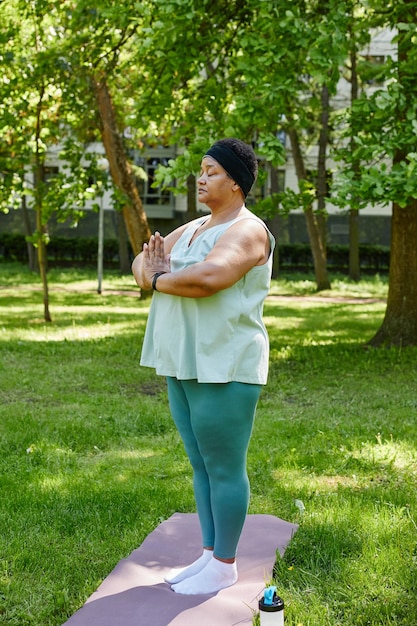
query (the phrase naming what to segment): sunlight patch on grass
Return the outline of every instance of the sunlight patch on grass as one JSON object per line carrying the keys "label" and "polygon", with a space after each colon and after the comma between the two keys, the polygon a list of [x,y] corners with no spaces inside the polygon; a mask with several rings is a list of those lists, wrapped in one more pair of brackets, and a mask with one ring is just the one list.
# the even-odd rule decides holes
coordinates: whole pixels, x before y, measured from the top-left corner
{"label": "sunlight patch on grass", "polygon": [[311,472],[307,472],[299,469],[296,470],[287,467],[277,469],[271,472],[272,479],[279,481],[285,488],[290,488],[295,495],[297,490],[301,491],[307,487],[313,491],[318,491],[326,493],[337,492],[340,486],[353,489],[357,488],[359,484],[356,476],[315,474]]}
{"label": "sunlight patch on grass", "polygon": [[65,486],[68,480],[67,476],[64,477],[63,475],[59,476],[56,475],[52,476],[46,476],[41,479],[38,484],[39,488],[44,492],[51,491],[57,491],[62,492],[62,490]]}
{"label": "sunlight patch on grass", "polygon": [[96,446],[94,452],[80,460],[83,466],[93,468],[100,465],[113,467],[122,466],[131,466],[130,464],[143,460],[154,458],[160,455],[160,451],[150,448],[137,448],[128,450],[118,449],[111,449],[107,451],[102,451]]}
{"label": "sunlight patch on grass", "polygon": [[291,294],[302,295],[313,294],[317,292],[317,285],[314,279],[307,279],[294,275],[294,277],[288,278],[282,277],[278,280],[272,280],[271,285],[270,295],[287,295]]}
{"label": "sunlight patch on grass", "polygon": [[113,451],[111,454],[112,457],[120,459],[127,459],[132,460],[145,458],[149,458],[156,455],[154,450],[140,450],[136,449],[134,450],[120,450],[116,452]]}
{"label": "sunlight patch on grass", "polygon": [[277,327],[278,325],[281,330],[286,329],[294,329],[301,326],[303,322],[302,318],[290,317],[283,318],[279,318],[279,320],[274,316],[265,315],[263,319],[266,326],[273,326]]}
{"label": "sunlight patch on grass", "polygon": [[416,449],[406,442],[400,441],[394,441],[392,437],[388,440],[383,441],[379,433],[376,437],[377,442],[373,444],[369,442],[364,442],[359,450],[353,452],[352,456],[358,459],[364,459],[376,464],[400,470],[411,470],[417,474],[417,453]]}
{"label": "sunlight patch on grass", "polygon": [[[29,342],[41,342],[94,341],[114,336],[115,332],[119,335],[126,333],[132,333],[132,319],[127,319],[126,321],[117,323],[110,320],[106,322],[97,322],[93,325],[87,326],[79,325],[74,322],[72,326],[68,325],[64,327],[58,326],[51,326],[45,325],[43,320],[38,320],[40,324],[44,324],[42,329],[33,327],[14,329],[13,334],[14,339]],[[8,341],[10,336],[6,328],[0,329],[0,341]]]}
{"label": "sunlight patch on grass", "polygon": [[29,491],[40,500],[53,498],[59,500],[77,497],[92,498],[94,493],[103,495],[113,493],[119,489],[124,493],[135,492],[139,490],[153,492],[158,489],[158,480],[168,479],[172,491],[176,490],[176,482],[179,481],[179,489],[184,484],[183,477],[190,474],[189,462],[184,458],[174,465],[167,466],[164,454],[165,447],[151,448],[147,447],[128,450],[120,449],[112,449],[108,451],[100,451],[96,446],[89,452],[81,454],[69,450],[65,458],[54,447],[39,443],[32,444],[28,459],[27,470],[30,474]]}
{"label": "sunlight patch on grass", "polygon": [[294,352],[294,348],[291,346],[285,346],[278,349],[274,348],[270,350],[270,355],[271,361],[275,362],[280,360],[285,362],[293,358]]}
{"label": "sunlight patch on grass", "polygon": [[317,284],[313,273],[307,279],[305,274],[290,273],[292,274],[282,275],[277,279],[272,281],[270,294],[282,296],[288,295],[309,296],[317,296],[324,300],[335,296],[339,297],[354,298],[386,298],[388,289],[388,277],[377,274],[367,277],[365,280],[358,282],[350,280],[347,276],[339,274],[330,276],[331,285],[331,289],[317,292]]}
{"label": "sunlight patch on grass", "polygon": [[[335,341],[335,338],[339,336],[339,333],[333,332],[330,330],[320,332],[319,331],[314,334],[314,336],[306,336],[301,345],[305,347],[314,346],[320,346],[333,345]],[[352,338],[349,342],[356,343]]]}
{"label": "sunlight patch on grass", "polygon": [[387,296],[388,288],[388,280],[386,276],[376,274],[368,278],[368,280],[358,282],[349,280],[346,276],[339,276],[332,279],[332,289],[330,293],[336,292],[340,296],[350,297],[371,298],[375,297],[384,298]]}
{"label": "sunlight patch on grass", "polygon": [[[96,316],[105,315],[111,318],[115,315],[124,315],[131,316],[136,313],[148,313],[149,309],[149,304],[135,307],[123,307],[119,305],[111,303],[113,305],[109,313],[108,307],[101,304],[83,304],[82,309],[82,317],[87,319],[89,315],[96,317]],[[79,306],[73,306],[66,304],[65,306],[57,305],[53,306],[54,320],[52,324],[47,324],[42,320],[45,325],[52,326],[60,321],[69,319],[79,319],[81,310]],[[15,305],[8,307],[8,311],[13,315],[24,316],[28,314],[27,305],[17,306]],[[31,318],[37,321],[41,319]]]}

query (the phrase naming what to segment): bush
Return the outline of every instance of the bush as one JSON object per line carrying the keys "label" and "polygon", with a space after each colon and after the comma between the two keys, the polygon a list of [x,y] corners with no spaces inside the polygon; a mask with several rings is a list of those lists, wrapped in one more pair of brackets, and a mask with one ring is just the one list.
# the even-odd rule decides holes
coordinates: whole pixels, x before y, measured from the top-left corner
{"label": "bush", "polygon": [[24,235],[18,234],[4,233],[0,235],[0,256],[7,261],[17,261],[23,263],[28,262],[28,253],[26,240]]}
{"label": "bush", "polygon": [[[97,237],[80,238],[57,237],[52,237],[47,247],[48,262],[50,267],[65,265],[89,266],[97,263],[98,241]],[[281,244],[278,249],[280,269],[310,270],[314,267],[310,244]],[[18,261],[24,263],[28,261],[27,243],[24,235],[4,233],[0,235],[0,258],[9,261]],[[368,245],[360,245],[360,266],[365,271],[388,271],[389,265],[389,248],[382,246]],[[329,245],[327,249],[328,261],[328,268],[336,271],[347,271],[349,266],[349,247],[345,245]],[[104,240],[103,257],[104,264],[109,267],[116,267],[119,263],[118,241],[114,239]]]}
{"label": "bush", "polygon": [[[84,238],[72,238],[56,236],[51,238],[47,246],[48,263],[50,267],[74,264],[78,266],[87,266],[97,264],[98,248],[98,241],[97,237]],[[0,258],[6,261],[17,261],[23,263],[28,262],[28,258],[27,243],[24,235],[4,233],[0,235]],[[105,265],[110,266],[118,266],[119,260],[118,241],[113,239],[105,239],[103,246],[103,260]]]}
{"label": "bush", "polygon": [[[310,246],[309,244],[282,244],[278,249],[280,269],[298,269],[309,270],[313,268],[313,259]],[[364,244],[359,246],[360,265],[362,270],[383,271],[388,271],[389,265],[389,248],[383,246]],[[328,245],[327,250],[327,264],[329,268],[335,271],[347,271],[349,267],[349,246],[345,245]]]}

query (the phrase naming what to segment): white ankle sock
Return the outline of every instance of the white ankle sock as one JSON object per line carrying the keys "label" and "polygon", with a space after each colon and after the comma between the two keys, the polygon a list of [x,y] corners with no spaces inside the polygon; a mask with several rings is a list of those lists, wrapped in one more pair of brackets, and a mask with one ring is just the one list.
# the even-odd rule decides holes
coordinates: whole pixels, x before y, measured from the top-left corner
{"label": "white ankle sock", "polygon": [[183,568],[178,568],[172,569],[164,579],[167,582],[171,584],[179,583],[185,579],[193,576],[199,573],[207,564],[211,560],[213,555],[213,551],[211,550],[204,549],[202,555],[194,562],[188,566]]}
{"label": "white ankle sock", "polygon": [[200,572],[177,583],[172,585],[172,589],[177,593],[189,595],[216,593],[222,589],[235,584],[238,578],[236,562],[232,563],[226,563],[217,559],[212,558]]}

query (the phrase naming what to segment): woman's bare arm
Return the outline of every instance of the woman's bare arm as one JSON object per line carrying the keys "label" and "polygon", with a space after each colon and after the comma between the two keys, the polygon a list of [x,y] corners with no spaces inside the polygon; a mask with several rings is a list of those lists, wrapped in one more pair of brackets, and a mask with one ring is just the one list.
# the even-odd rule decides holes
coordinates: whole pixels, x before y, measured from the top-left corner
{"label": "woman's bare arm", "polygon": [[157,279],[157,290],[167,294],[193,298],[207,297],[231,286],[243,277],[252,267],[265,263],[270,253],[270,243],[266,229],[261,223],[251,219],[244,219],[228,228],[204,260],[180,271],[172,273],[167,270],[166,256],[167,252],[164,239],[157,233],[144,247],[141,270],[144,278],[143,283],[150,288],[154,274],[158,272],[166,272]]}

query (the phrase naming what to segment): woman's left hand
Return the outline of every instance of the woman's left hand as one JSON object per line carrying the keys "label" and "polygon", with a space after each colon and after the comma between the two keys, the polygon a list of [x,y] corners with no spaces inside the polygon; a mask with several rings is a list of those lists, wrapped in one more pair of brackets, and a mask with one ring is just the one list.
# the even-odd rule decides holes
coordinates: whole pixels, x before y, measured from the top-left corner
{"label": "woman's left hand", "polygon": [[144,279],[145,279],[149,289],[151,288],[154,275],[159,272],[169,273],[171,271],[170,266],[170,256],[165,254],[164,245],[164,240],[158,231],[153,234],[148,243],[143,244],[142,273]]}

